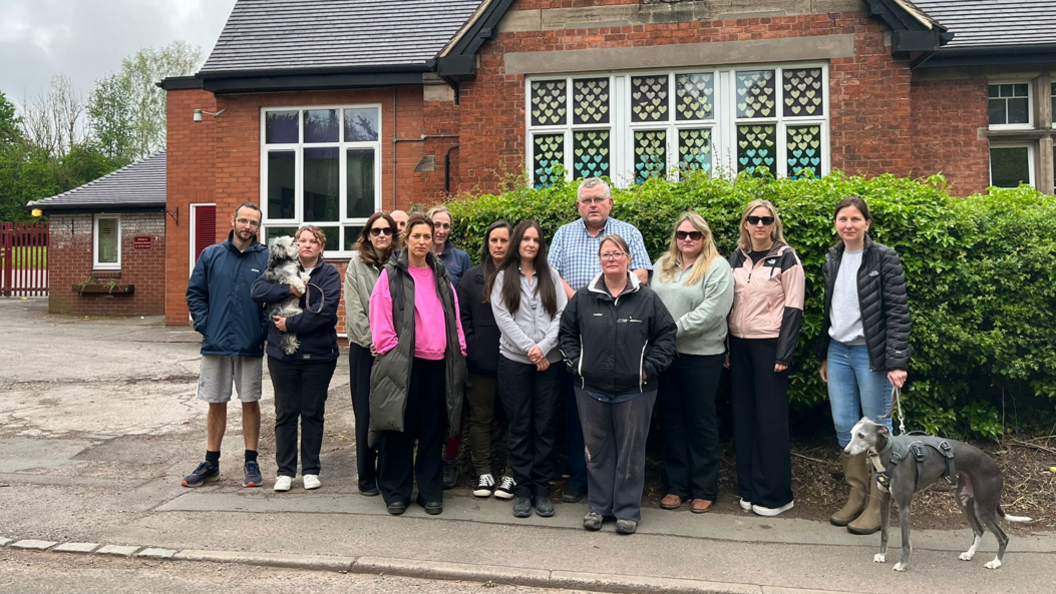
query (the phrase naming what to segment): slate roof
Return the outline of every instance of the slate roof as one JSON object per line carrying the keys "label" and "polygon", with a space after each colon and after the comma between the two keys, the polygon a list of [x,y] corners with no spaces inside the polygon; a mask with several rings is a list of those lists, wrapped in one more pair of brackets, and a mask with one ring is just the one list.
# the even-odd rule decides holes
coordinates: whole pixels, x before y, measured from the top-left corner
{"label": "slate roof", "polygon": [[425,66],[458,32],[484,0],[238,0],[213,50],[201,71],[201,75],[234,73],[244,71],[383,66]]}
{"label": "slate roof", "polygon": [[26,206],[50,210],[115,207],[164,207],[166,203],[166,151],[162,150],[146,159],[136,162],[86,184],[58,195],[31,202]]}
{"label": "slate roof", "polygon": [[913,4],[946,27],[955,37],[946,45],[945,49],[1002,46],[1055,44],[1056,40],[1056,0],[912,0]]}

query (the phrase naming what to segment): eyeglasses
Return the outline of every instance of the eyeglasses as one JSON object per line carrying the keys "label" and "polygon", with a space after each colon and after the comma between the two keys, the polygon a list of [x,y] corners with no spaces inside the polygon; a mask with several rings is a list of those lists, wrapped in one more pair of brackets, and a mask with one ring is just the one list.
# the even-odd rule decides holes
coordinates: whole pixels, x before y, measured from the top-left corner
{"label": "eyeglasses", "polygon": [[601,259],[606,260],[616,260],[626,255],[624,252],[609,252],[600,254]]}
{"label": "eyeglasses", "polygon": [[693,241],[697,241],[703,239],[703,233],[698,231],[685,231],[678,230],[676,233],[676,239],[681,240],[692,239]]}
{"label": "eyeglasses", "polygon": [[256,220],[248,219],[244,218],[240,218],[235,220],[236,224],[244,226],[249,225],[252,227],[260,227],[260,222]]}
{"label": "eyeglasses", "polygon": [[594,204],[600,204],[610,199],[606,197],[596,197],[594,198],[590,198],[582,199],[578,200],[579,204],[586,206]]}
{"label": "eyeglasses", "polygon": [[754,226],[761,223],[766,226],[772,225],[775,221],[775,217],[771,216],[749,216],[745,218],[749,224]]}
{"label": "eyeglasses", "polygon": [[377,237],[383,234],[387,236],[392,235],[393,231],[392,227],[383,227],[385,228],[378,227],[374,227],[370,229],[370,234],[375,237]]}

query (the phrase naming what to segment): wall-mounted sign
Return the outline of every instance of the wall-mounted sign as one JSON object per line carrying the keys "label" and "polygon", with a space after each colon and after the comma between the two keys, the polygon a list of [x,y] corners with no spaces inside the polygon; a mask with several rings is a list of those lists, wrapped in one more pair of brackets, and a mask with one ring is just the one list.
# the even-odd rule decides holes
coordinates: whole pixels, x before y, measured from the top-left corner
{"label": "wall-mounted sign", "polygon": [[147,250],[151,249],[152,245],[152,237],[148,236],[135,236],[133,239],[133,250]]}

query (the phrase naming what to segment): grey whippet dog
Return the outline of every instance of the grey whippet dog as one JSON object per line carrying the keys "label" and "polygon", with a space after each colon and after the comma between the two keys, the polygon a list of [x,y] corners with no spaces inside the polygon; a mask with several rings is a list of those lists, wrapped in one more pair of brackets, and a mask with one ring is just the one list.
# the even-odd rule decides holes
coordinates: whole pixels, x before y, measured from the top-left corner
{"label": "grey whippet dog", "polygon": [[879,477],[881,524],[881,541],[880,552],[874,556],[874,562],[885,564],[892,497],[898,505],[902,540],[902,558],[894,567],[894,571],[906,571],[912,546],[910,541],[911,505],[913,495],[950,473],[955,464],[954,477],[949,477],[956,486],[956,500],[974,533],[974,541],[968,550],[958,557],[964,561],[971,561],[984,533],[984,524],[997,537],[999,547],[996,557],[984,565],[988,569],[1000,568],[1009,539],[997,522],[998,515],[1011,522],[1030,522],[1031,518],[1006,515],[999,505],[1003,489],[1003,479],[998,467],[991,457],[974,446],[953,440],[940,440],[948,443],[949,459],[940,452],[933,451],[921,461],[911,455],[892,465],[895,450],[906,452],[914,441],[928,440],[932,444],[938,443],[936,439],[909,435],[893,436],[886,426],[876,423],[864,416],[851,430],[852,439],[844,451],[852,456],[866,451]]}

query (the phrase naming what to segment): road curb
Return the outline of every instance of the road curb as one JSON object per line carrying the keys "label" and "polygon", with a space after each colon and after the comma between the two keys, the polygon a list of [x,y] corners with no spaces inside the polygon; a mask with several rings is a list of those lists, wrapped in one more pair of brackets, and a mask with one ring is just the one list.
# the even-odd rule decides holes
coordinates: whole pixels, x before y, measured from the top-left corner
{"label": "road curb", "polygon": [[351,557],[327,556],[294,554],[264,553],[229,551],[181,550],[173,556],[173,560],[192,561],[202,561],[226,563],[237,563],[262,566],[322,571],[349,572],[356,558]]}

